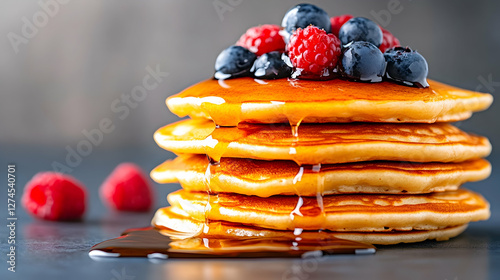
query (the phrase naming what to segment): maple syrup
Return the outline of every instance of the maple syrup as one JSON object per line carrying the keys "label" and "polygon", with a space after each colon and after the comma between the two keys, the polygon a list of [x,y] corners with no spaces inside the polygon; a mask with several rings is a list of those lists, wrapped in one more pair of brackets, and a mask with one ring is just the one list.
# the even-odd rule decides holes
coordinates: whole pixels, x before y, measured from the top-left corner
{"label": "maple syrup", "polygon": [[[299,122],[312,123],[345,122],[361,121],[374,122],[425,122],[461,120],[470,116],[470,110],[478,110],[471,106],[464,107],[462,100],[473,98],[481,98],[485,105],[491,103],[491,97],[474,92],[460,89],[444,84],[429,80],[430,87],[421,89],[413,87],[402,86],[395,83],[385,81],[378,83],[366,83],[352,82],[340,79],[321,81],[298,79],[284,79],[268,80],[264,82],[247,77],[222,81],[210,79],[198,83],[167,99],[167,105],[173,113],[182,117],[188,115],[209,118],[223,126],[234,126],[242,122],[277,123],[295,123]],[[391,102],[401,102],[410,106],[405,109],[403,107],[384,110],[361,110],[353,102],[363,105],[370,103],[384,107]],[[434,105],[418,109],[417,104],[423,101]],[[442,104],[447,101],[455,103],[453,110]],[[196,99],[196,103],[191,102]]]}

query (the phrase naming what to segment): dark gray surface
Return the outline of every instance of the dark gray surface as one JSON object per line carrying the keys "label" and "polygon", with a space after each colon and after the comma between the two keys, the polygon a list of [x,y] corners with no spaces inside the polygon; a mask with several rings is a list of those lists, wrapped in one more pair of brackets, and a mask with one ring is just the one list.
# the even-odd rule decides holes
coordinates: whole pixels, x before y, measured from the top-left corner
{"label": "dark gray surface", "polygon": [[[115,165],[123,161],[134,161],[149,170],[170,154],[159,149],[130,151],[119,150],[94,153],[72,174],[88,186],[90,198],[89,210],[84,221],[80,223],[63,223],[42,221],[30,218],[22,209],[18,208],[17,250],[17,273],[8,272],[5,260],[7,230],[5,226],[0,227],[2,266],[0,270],[0,279],[114,279],[118,280],[149,279],[353,279],[472,279],[500,279],[500,192],[498,188],[500,177],[496,172],[487,181],[467,185],[472,189],[481,192],[492,204],[492,217],[489,221],[473,223],[464,234],[448,242],[425,242],[417,244],[380,247],[376,255],[362,256],[331,256],[319,260],[279,259],[205,260],[170,260],[155,262],[144,259],[116,259],[100,261],[92,260],[88,255],[89,248],[98,242],[118,236],[125,228],[148,226],[153,213],[136,214],[126,213],[115,213],[107,210],[98,199],[97,189],[102,181]],[[8,161],[18,165],[18,202],[24,185],[35,172],[49,168],[52,158],[58,156],[49,150],[13,148],[2,152],[2,169]],[[157,207],[165,205],[165,195],[179,185],[157,186]],[[5,222],[5,209],[0,212],[0,219]],[[500,163],[498,157],[492,156],[493,165]],[[2,190],[0,196],[3,201],[7,192]],[[5,180],[4,170],[0,170],[2,181]]]}

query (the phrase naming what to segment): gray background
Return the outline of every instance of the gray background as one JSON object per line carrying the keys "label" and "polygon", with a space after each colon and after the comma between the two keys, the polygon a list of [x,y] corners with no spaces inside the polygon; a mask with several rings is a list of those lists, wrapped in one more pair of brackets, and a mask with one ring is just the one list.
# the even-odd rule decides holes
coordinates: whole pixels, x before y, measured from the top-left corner
{"label": "gray background", "polygon": [[[147,226],[152,213],[134,215],[114,213],[106,210],[99,200],[97,190],[101,182],[118,163],[125,161],[137,162],[147,171],[173,155],[156,147],[152,139],[153,132],[162,125],[177,120],[164,106],[165,98],[196,82],[211,76],[215,59],[220,50],[234,43],[248,27],[266,23],[279,24],[286,10],[299,1],[221,0],[217,2],[236,4],[219,17],[213,1],[142,1],[120,0],[98,1],[70,0],[25,44],[20,45],[17,55],[7,37],[10,32],[21,34],[24,16],[30,20],[41,9],[37,1],[5,0],[0,11],[0,93],[0,168],[9,163],[17,164],[18,202],[24,185],[36,172],[52,169],[53,161],[64,162],[67,147],[74,148],[84,137],[81,131],[95,129],[103,118],[111,119],[116,128],[73,169],[71,173],[88,187],[90,199],[88,213],[83,223],[53,223],[33,220],[18,206],[18,274],[7,273],[3,257],[0,267],[0,278],[25,279],[64,279],[138,279],[153,278],[176,279],[234,279],[240,276],[253,276],[264,279],[281,279],[288,270],[300,268],[304,264],[297,260],[207,261],[174,261],[156,264],[143,260],[91,261],[86,254],[89,247],[99,241],[116,236],[126,227]],[[500,87],[500,54],[500,1],[419,1],[401,0],[402,12],[393,15],[387,27],[404,44],[416,49],[426,57],[430,68],[430,78],[465,88],[488,91],[497,97]],[[489,180],[467,186],[484,194],[492,204],[492,218],[486,222],[475,223],[464,235],[448,243],[429,242],[408,246],[384,247],[373,257],[335,257],[319,262],[316,270],[303,274],[296,274],[297,279],[332,278],[362,278],[371,277],[389,279],[413,278],[444,279],[498,279],[500,260],[500,208],[499,174],[495,171]],[[141,84],[148,65],[168,72],[169,76],[122,120],[111,109],[112,101]],[[500,146],[499,105],[496,101],[488,111],[476,114],[469,120],[456,124],[462,129],[489,137],[494,147]],[[310,1],[325,9],[331,16],[347,13],[374,19],[371,12],[386,9],[389,1]],[[156,208],[165,205],[165,195],[179,186],[156,186]],[[6,221],[6,191],[0,191],[0,220]],[[3,256],[6,249],[6,226],[0,226],[0,241]],[[490,159],[494,167],[500,163],[498,153],[495,149]],[[0,169],[1,186],[5,184],[5,170]],[[128,277],[119,277],[124,266]],[[493,85],[482,82],[489,79],[495,81]]]}
{"label": "gray background", "polygon": [[[82,130],[96,128],[102,118],[109,117],[117,124],[116,130],[107,136],[99,148],[153,146],[151,135],[161,125],[176,120],[175,116],[166,110],[164,99],[194,83],[211,76],[215,59],[222,49],[234,43],[248,27],[266,23],[280,24],[285,11],[299,1],[268,1],[230,0],[238,4],[219,17],[212,0],[198,1],[137,1],[125,0],[95,1],[69,0],[28,43],[19,46],[19,51],[16,55],[7,37],[9,31],[20,35],[24,17],[31,19],[40,8],[36,1],[6,0],[0,14],[0,34],[4,37],[0,42],[0,144],[63,147],[73,145],[83,138]],[[420,1],[400,0],[402,11],[392,17],[387,26],[403,43],[416,49],[426,57],[430,68],[429,78],[469,89],[479,89],[496,94],[500,89],[499,85],[488,90],[481,82],[481,77],[486,78],[491,75],[493,81],[500,82],[500,31],[500,1]],[[110,109],[113,100],[123,94],[130,94],[133,87],[140,84],[146,72],[145,67],[158,65],[171,75],[122,121]],[[368,1],[312,1],[332,15],[349,13],[374,19],[371,14],[387,8],[389,1]],[[499,129],[494,125],[500,114],[500,104],[496,102],[489,111],[480,114],[463,124],[463,128],[483,134],[491,138],[494,145],[499,143]],[[229,0],[216,0],[225,4]]]}

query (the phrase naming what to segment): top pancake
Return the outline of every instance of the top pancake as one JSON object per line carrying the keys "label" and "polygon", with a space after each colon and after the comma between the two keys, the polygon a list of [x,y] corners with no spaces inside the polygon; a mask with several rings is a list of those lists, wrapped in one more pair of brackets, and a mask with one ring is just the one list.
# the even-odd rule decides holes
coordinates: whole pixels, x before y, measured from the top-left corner
{"label": "top pancake", "polygon": [[235,126],[241,122],[268,123],[290,123],[365,122],[392,122],[428,123],[457,121],[469,118],[473,112],[484,110],[489,107],[493,99],[492,95],[461,89],[430,80],[430,87],[423,89],[404,86],[389,82],[373,83],[350,82],[338,79],[327,81],[316,81],[283,79],[262,81],[249,78],[240,78],[222,81],[210,79],[199,83],[167,99],[167,105],[171,111],[181,117],[187,116],[212,119],[219,126]]}

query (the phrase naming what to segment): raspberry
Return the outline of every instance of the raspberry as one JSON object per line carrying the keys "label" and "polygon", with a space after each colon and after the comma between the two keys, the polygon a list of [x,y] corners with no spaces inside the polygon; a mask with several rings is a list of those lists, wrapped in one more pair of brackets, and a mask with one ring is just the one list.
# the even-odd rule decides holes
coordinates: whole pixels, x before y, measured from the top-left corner
{"label": "raspberry", "polygon": [[331,17],[330,20],[332,28],[332,33],[336,36],[338,37],[341,26],[353,17],[354,16],[346,14],[344,15],[333,17]]}
{"label": "raspberry", "polygon": [[297,29],[290,38],[290,41],[287,47],[289,52],[289,56],[293,66],[297,70],[294,74],[299,73],[307,76],[320,77],[328,70],[333,70],[336,66],[341,52],[340,41],[334,34],[328,34],[324,31],[314,26],[309,26],[304,29]]}
{"label": "raspberry", "polygon": [[381,27],[381,28],[383,35],[383,41],[379,48],[383,54],[387,49],[394,47],[400,46],[400,41],[392,34],[387,30]]}
{"label": "raspberry", "polygon": [[22,204],[29,213],[41,219],[58,221],[59,220],[76,220],[81,218],[85,212],[86,202],[86,191],[83,185],[71,176],[55,172],[42,172],[37,174],[26,184],[24,193],[22,199]]}
{"label": "raspberry", "polygon": [[237,46],[241,46],[246,48],[252,52],[259,56],[266,53],[273,51],[277,51],[284,52],[285,48],[285,43],[282,37],[279,33],[280,27],[276,25],[267,24],[259,26],[250,28],[239,39],[236,44]]}
{"label": "raspberry", "polygon": [[143,211],[147,211],[152,207],[153,195],[153,190],[142,170],[136,165],[132,163],[122,163],[116,167],[100,187],[100,193],[102,201],[111,208],[121,211],[134,211],[138,212]]}

